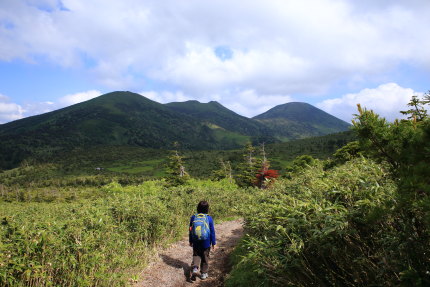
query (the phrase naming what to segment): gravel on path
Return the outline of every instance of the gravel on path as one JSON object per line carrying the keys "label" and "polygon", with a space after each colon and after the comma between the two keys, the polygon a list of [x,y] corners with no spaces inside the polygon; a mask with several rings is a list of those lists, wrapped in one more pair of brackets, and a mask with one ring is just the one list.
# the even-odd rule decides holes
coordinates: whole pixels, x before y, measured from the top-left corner
{"label": "gravel on path", "polygon": [[188,237],[180,241],[173,244],[166,249],[161,251],[153,262],[150,263],[148,267],[143,270],[138,283],[134,284],[135,287],[165,287],[202,286],[206,287],[223,286],[224,279],[230,268],[228,257],[240,239],[243,235],[243,223],[241,219],[232,221],[228,221],[215,225],[217,244],[215,251],[211,251],[209,266],[209,278],[202,280],[198,277],[196,281],[190,281],[190,264],[192,260],[192,248],[189,246]]}

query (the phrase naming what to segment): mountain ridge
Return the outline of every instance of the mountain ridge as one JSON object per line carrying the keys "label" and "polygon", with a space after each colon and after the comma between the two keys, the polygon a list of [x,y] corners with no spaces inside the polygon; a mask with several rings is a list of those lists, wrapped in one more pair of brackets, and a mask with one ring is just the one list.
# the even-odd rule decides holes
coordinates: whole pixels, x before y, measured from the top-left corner
{"label": "mountain ridge", "polygon": [[[173,142],[180,142],[181,148],[194,150],[229,149],[239,148],[250,141],[256,144],[263,142],[269,143],[281,140],[290,140],[309,136],[343,131],[322,127],[331,132],[321,131],[315,132],[318,128],[306,122],[296,122],[287,115],[283,115],[283,119],[294,123],[279,125],[282,117],[278,116],[277,120],[273,120],[273,114],[262,113],[264,119],[244,117],[228,109],[216,101],[201,103],[197,101],[177,102],[162,104],[131,92],[111,92],[81,103],[39,115],[30,117],[0,125],[0,140],[2,147],[0,154],[0,168],[11,168],[28,158],[35,157],[42,158],[57,152],[62,152],[80,147],[127,145],[161,149],[173,149]],[[287,131],[286,127],[297,126],[301,126],[298,132]],[[304,133],[307,128],[310,132]]]}
{"label": "mountain ridge", "polygon": [[249,118],[240,115],[232,111],[215,101],[211,101],[207,103],[201,103],[195,100],[190,101],[168,103],[164,105],[178,112],[194,116],[203,121],[206,121],[221,127],[232,132],[235,132],[250,136],[257,134],[268,134],[266,131],[267,127],[260,123]]}

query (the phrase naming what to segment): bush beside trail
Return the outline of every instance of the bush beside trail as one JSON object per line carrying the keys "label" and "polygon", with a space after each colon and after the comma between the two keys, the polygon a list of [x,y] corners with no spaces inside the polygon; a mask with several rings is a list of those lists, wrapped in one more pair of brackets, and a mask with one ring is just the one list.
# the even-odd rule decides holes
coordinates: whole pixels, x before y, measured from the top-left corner
{"label": "bush beside trail", "polygon": [[[395,185],[388,176],[384,167],[361,157],[328,171],[323,170],[322,164],[318,164],[305,170],[289,181],[278,182],[269,192],[259,194],[257,201],[259,205],[254,205],[247,211],[245,227],[248,233],[236,252],[236,265],[226,286],[342,286],[396,285],[400,282],[399,273],[404,270],[403,258],[399,258],[396,250],[401,241],[398,231],[398,217],[391,212],[395,202]],[[256,285],[251,282],[261,282]]]}

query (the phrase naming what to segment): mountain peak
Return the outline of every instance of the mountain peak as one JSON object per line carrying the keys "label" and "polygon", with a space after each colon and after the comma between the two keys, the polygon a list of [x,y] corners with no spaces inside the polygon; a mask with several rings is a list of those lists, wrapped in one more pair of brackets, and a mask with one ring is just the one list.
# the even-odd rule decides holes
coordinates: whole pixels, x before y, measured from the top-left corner
{"label": "mountain peak", "polygon": [[125,101],[123,100],[137,101],[150,102],[160,104],[156,102],[149,99],[145,97],[140,94],[128,91],[115,91],[113,92],[107,93],[93,99],[93,100],[97,99],[100,101]]}
{"label": "mountain peak", "polygon": [[317,122],[322,118],[328,118],[350,125],[341,120],[310,104],[302,102],[290,102],[284,104],[278,105],[267,111],[261,114],[254,117],[254,119],[270,119],[281,118],[294,120],[309,121],[313,121]]}
{"label": "mountain peak", "polygon": [[301,102],[291,102],[279,105],[253,118],[271,127],[279,137],[284,138],[284,137],[289,138],[316,136],[339,132],[348,130],[349,124],[313,106],[307,103]]}
{"label": "mountain peak", "polygon": [[[197,100],[188,100],[184,102],[182,103],[200,104],[202,103]],[[177,101],[176,103],[178,103]]]}

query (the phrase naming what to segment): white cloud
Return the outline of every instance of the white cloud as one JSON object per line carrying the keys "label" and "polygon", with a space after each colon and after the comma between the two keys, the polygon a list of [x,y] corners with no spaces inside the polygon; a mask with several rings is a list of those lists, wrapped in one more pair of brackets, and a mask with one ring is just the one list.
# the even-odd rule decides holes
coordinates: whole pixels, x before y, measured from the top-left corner
{"label": "white cloud", "polygon": [[160,92],[154,91],[144,91],[139,93],[141,95],[147,98],[157,102],[160,103],[181,102],[192,100],[192,98],[185,95],[183,92],[179,91],[175,92],[165,91]]}
{"label": "white cloud", "polygon": [[89,91],[83,92],[67,95],[63,97],[60,98],[56,104],[57,107],[63,107],[68,106],[85,101],[86,101],[99,96],[102,94],[100,91],[95,90],[91,90]]}
{"label": "white cloud", "polygon": [[327,112],[348,122],[353,118],[353,114],[357,114],[357,104],[361,104],[362,107],[374,111],[381,116],[391,121],[402,116],[399,111],[407,109],[407,103],[409,102],[413,95],[419,95],[422,93],[418,93],[411,89],[402,87],[395,83],[388,83],[379,86],[373,89],[364,89],[357,93],[347,94],[339,98],[325,100],[316,106]]}
{"label": "white cloud", "polygon": [[264,94],[260,94],[253,90],[245,90],[237,92],[226,91],[222,98],[221,102],[223,105],[241,115],[248,117],[252,117],[267,111],[277,105],[284,104],[293,101],[292,97],[288,95]]}
{"label": "white cloud", "polygon": [[4,96],[5,95],[0,94],[0,124],[19,119],[23,117],[24,109],[19,105],[15,103],[11,103],[8,97]]}
{"label": "white cloud", "polygon": [[53,101],[37,102],[27,102],[22,105],[15,103],[10,102],[9,98],[5,96],[0,94],[0,124],[30,116],[36,115],[49,112],[55,110],[85,101],[86,101],[101,95],[101,91],[91,90],[89,91],[66,95],[54,102]]}
{"label": "white cloud", "polygon": [[[361,78],[369,81],[376,75],[383,74],[402,64],[411,64],[430,69],[430,39],[427,35],[430,24],[430,2],[426,0],[396,1],[373,1],[327,0],[286,1],[282,0],[217,1],[131,0],[62,0],[63,6],[69,10],[62,9],[59,1],[47,0],[18,1],[0,1],[0,60],[9,61],[15,59],[38,62],[40,58],[49,60],[58,65],[87,69],[98,82],[108,88],[143,90],[146,79],[172,84],[178,89],[194,98],[201,99],[224,90],[254,90],[258,94],[324,94],[333,82],[346,81],[350,78]],[[215,56],[214,49],[221,46],[232,51],[231,58],[223,60]]]}
{"label": "white cloud", "polygon": [[306,74],[311,72],[310,65],[305,59],[294,57],[285,52],[279,50],[269,51],[257,50],[249,51],[233,50],[233,54],[231,58],[227,60],[222,59],[217,56],[212,48],[195,44],[189,43],[186,46],[186,52],[182,57],[178,57],[167,63],[158,73],[154,73],[154,77],[170,82],[183,87],[187,90],[199,95],[203,92],[215,92],[223,88],[232,86],[237,87],[251,87],[263,93],[292,92],[300,90],[310,90],[315,86],[310,84],[301,83],[298,80]]}
{"label": "white cloud", "polygon": [[23,104],[24,110],[23,118],[24,117],[25,117],[46,113],[52,111],[59,108],[61,108],[56,105],[56,103],[48,101],[44,101],[46,102],[27,102]]}

